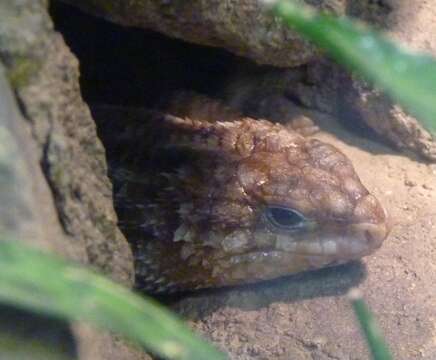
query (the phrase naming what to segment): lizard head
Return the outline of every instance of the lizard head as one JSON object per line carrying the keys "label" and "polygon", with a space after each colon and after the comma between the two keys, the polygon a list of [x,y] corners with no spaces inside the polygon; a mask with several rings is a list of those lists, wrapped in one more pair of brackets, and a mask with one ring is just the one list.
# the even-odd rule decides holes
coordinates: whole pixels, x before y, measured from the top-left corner
{"label": "lizard head", "polygon": [[[197,138],[197,150],[204,146],[218,149],[211,164],[208,151],[209,160],[204,163],[199,162],[196,170],[189,168],[182,171],[180,188],[184,189],[178,211],[181,221],[172,239],[179,245],[180,256],[179,261],[187,268],[191,267],[207,286],[218,286],[257,281],[346,262],[371,254],[380,247],[389,232],[386,213],[376,198],[361,183],[349,159],[335,147],[314,139],[306,139],[280,125],[274,125],[268,122],[248,119],[239,122],[215,124],[212,131],[205,131],[202,138]],[[196,178],[192,173],[201,171],[202,175]],[[186,276],[188,271],[180,271]]]}
{"label": "lizard head", "polygon": [[[115,118],[119,131],[110,131],[116,135],[115,144],[121,143],[126,148],[120,152],[121,145],[107,154],[126,171],[111,171],[116,188],[116,205],[121,227],[133,246],[138,286],[152,292],[157,292],[231,285],[268,279],[354,260],[370,254],[380,247],[389,232],[387,217],[379,202],[361,183],[349,159],[336,148],[317,140],[305,138],[281,125],[262,120],[246,118],[221,110],[220,104],[200,99],[198,107],[201,111],[199,116],[177,112],[177,116],[152,112],[110,108],[111,116]],[[132,126],[124,129],[125,119],[132,120]],[[231,121],[221,121],[223,112]],[[150,148],[147,142],[156,144]]]}

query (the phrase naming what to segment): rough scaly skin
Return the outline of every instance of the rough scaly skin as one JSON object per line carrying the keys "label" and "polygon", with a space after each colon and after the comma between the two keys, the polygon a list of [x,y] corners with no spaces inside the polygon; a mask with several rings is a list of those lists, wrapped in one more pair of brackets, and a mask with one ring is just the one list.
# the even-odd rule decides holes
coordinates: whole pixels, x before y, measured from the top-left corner
{"label": "rough scaly skin", "polygon": [[[137,285],[148,291],[159,292],[231,285],[262,280],[345,262],[368,255],[379,248],[389,231],[384,210],[376,199],[362,185],[349,160],[337,148],[314,139],[307,139],[281,125],[262,120],[246,118],[215,101],[201,96],[181,94],[165,105],[165,113],[136,109],[106,107],[94,109],[102,139],[106,143],[115,193],[115,202],[121,227],[133,246],[136,262]],[[292,226],[283,226],[281,215],[294,215],[290,220]]]}

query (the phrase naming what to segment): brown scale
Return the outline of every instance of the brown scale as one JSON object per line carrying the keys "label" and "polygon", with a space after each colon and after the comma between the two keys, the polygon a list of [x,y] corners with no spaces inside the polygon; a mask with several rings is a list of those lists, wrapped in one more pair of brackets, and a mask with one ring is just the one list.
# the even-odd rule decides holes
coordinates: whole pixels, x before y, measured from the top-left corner
{"label": "brown scale", "polygon": [[350,261],[370,254],[379,248],[389,231],[384,210],[379,203],[363,186],[346,156],[332,146],[313,139],[307,139],[288,127],[267,121],[248,118],[212,99],[190,93],[179,93],[158,111],[116,107],[98,107],[93,109],[102,139],[106,146],[114,189],[114,196],[120,227],[132,245],[136,260],[137,286],[151,292],[162,292],[232,285],[262,280]]}

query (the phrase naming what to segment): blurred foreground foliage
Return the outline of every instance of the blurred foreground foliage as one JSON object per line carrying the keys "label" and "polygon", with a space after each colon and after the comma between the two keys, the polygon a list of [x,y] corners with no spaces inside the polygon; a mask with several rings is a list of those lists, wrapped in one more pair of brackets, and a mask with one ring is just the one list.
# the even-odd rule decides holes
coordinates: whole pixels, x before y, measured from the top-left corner
{"label": "blurred foreground foliage", "polygon": [[227,358],[211,346],[197,337],[178,319],[150,298],[141,297],[113,282],[78,265],[69,263],[13,240],[8,240],[0,241],[0,301],[11,305],[40,313],[71,320],[85,320],[99,327],[114,331],[136,342],[166,359],[202,359],[221,360]]}

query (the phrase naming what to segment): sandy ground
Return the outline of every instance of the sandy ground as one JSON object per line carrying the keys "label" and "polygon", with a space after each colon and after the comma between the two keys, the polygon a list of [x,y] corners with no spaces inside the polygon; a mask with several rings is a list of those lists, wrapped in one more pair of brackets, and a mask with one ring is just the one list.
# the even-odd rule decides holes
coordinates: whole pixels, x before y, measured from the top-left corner
{"label": "sandy ground", "polygon": [[345,295],[351,287],[358,287],[376,316],[396,360],[417,359],[436,359],[436,165],[428,165],[400,154],[376,142],[356,136],[331,123],[328,132],[321,131],[316,137],[337,146],[351,159],[364,184],[380,199],[391,215],[393,226],[392,233],[377,253],[358,262],[343,266],[289,277],[261,284],[196,294],[184,298],[174,306],[190,323],[194,328],[231,355],[231,359],[369,359],[369,354],[349,303]]}

